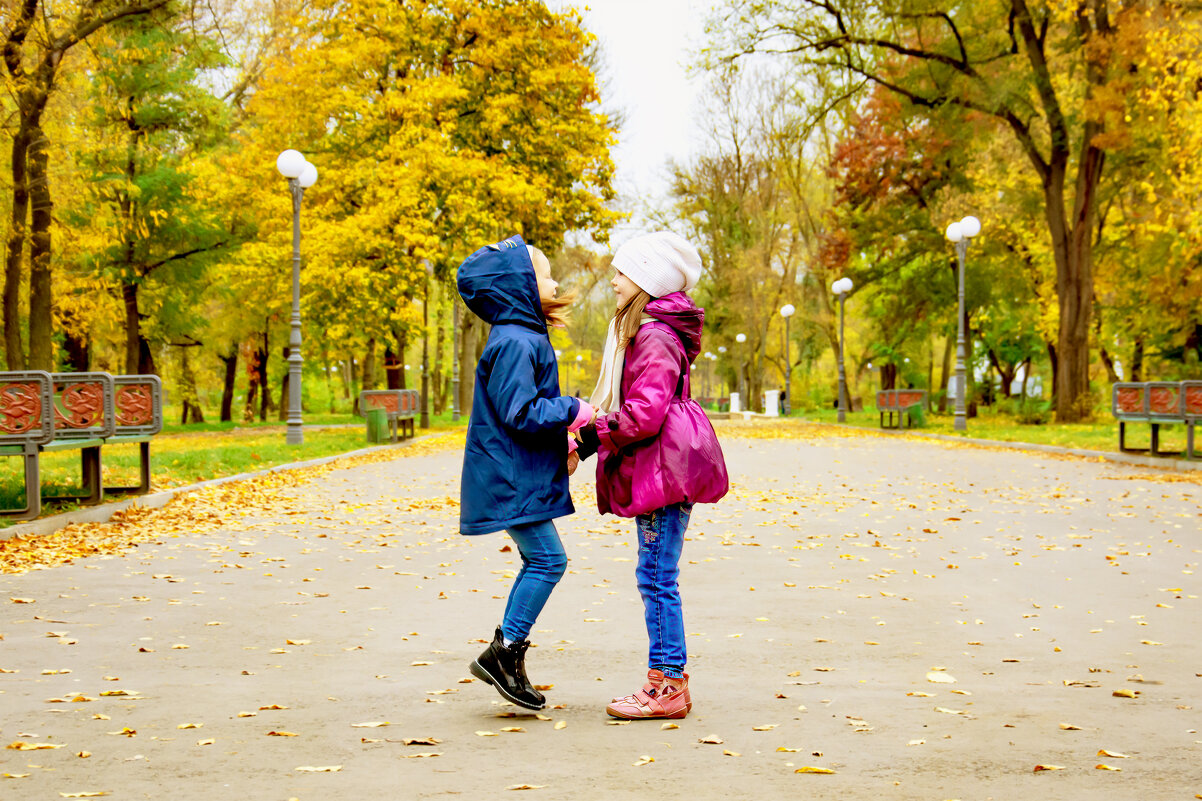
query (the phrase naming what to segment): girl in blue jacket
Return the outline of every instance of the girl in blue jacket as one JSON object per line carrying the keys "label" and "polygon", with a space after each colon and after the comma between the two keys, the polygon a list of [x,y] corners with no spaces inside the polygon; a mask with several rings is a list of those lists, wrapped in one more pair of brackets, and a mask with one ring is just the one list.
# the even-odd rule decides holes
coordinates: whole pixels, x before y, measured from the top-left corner
{"label": "girl in blue jacket", "polygon": [[477,250],[460,265],[456,284],[467,307],[493,327],[477,367],[461,483],[461,534],[476,535],[505,530],[517,545],[523,563],[490,646],[469,666],[472,673],[513,703],[529,709],[542,709],[546,698],[529,683],[524,663],[528,634],[551,593],[566,570],[567,557],[552,519],[574,513],[568,485],[568,433],[590,423],[596,416],[590,404],[559,394],[557,361],[548,335],[548,323],[562,325],[571,297],[558,298],[547,258],[515,236]]}

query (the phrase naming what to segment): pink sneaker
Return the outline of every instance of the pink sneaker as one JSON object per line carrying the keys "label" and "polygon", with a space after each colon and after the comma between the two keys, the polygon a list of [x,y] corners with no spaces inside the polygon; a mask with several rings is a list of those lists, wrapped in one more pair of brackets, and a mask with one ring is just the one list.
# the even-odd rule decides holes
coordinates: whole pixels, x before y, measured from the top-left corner
{"label": "pink sneaker", "polygon": [[691,696],[688,689],[688,673],[681,679],[667,678],[659,669],[648,670],[648,682],[642,689],[631,695],[615,699],[608,705],[606,711],[612,717],[631,720],[638,719],[678,719],[686,717],[692,706]]}

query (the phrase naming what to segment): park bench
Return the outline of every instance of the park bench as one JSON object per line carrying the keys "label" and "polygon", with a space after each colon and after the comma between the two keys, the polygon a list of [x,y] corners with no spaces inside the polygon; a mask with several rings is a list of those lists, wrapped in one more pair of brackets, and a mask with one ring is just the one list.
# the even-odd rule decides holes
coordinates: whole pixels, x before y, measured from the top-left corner
{"label": "park bench", "polygon": [[376,410],[384,411],[387,415],[390,439],[394,443],[398,441],[398,431],[401,438],[415,437],[415,419],[418,413],[419,394],[416,390],[400,389],[398,390],[365,390],[360,393],[360,413],[367,419],[369,411]]}
{"label": "park bench", "polygon": [[[1119,423],[1119,447],[1121,452],[1150,452],[1152,456],[1175,455],[1179,452],[1162,452],[1159,447],[1159,429],[1162,424],[1185,424],[1187,433],[1186,459],[1194,459],[1194,427],[1202,418],[1202,381],[1183,381],[1179,382],[1122,382],[1112,385],[1112,413]],[[1130,448],[1126,442],[1126,426],[1127,422],[1148,422],[1151,426],[1150,448]]]}
{"label": "park bench", "polygon": [[[877,406],[880,417],[880,427],[885,428],[900,428],[904,420],[908,428],[912,423],[913,408],[925,404],[927,392],[923,390],[909,389],[893,389],[877,391]],[[888,414],[888,426],[884,421]],[[894,424],[894,414],[898,416]]]}
{"label": "park bench", "polygon": [[[35,519],[41,512],[40,454],[77,449],[81,451],[81,494],[45,496],[45,500],[81,500],[88,505],[102,502],[105,490],[146,494],[150,488],[150,439],[163,427],[161,381],[154,375],[113,376],[104,372],[52,374],[40,371],[0,372],[0,455],[21,456],[24,462],[25,507],[0,510],[0,514],[18,519]],[[100,449],[106,444],[138,444],[140,453],[140,480],[138,486],[104,487]]]}

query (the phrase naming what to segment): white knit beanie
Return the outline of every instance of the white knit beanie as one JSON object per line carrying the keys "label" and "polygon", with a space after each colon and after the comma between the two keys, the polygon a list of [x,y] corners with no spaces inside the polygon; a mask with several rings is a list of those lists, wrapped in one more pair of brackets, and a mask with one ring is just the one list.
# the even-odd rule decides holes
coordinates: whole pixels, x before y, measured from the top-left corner
{"label": "white knit beanie", "polygon": [[637,237],[625,243],[618,249],[613,258],[613,266],[651,296],[656,298],[679,291],[689,292],[696,284],[700,276],[701,260],[698,251],[686,240],[672,232],[657,232]]}

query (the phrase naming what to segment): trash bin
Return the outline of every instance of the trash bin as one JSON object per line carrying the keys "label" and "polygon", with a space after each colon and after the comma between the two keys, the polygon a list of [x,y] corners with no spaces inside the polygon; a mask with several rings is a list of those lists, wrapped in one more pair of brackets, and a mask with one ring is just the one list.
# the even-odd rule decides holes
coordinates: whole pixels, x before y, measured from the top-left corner
{"label": "trash bin", "polygon": [[390,441],[390,432],[387,412],[381,409],[366,410],[367,443],[381,443]]}

